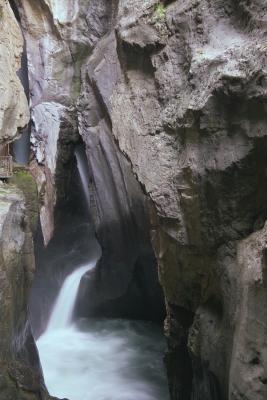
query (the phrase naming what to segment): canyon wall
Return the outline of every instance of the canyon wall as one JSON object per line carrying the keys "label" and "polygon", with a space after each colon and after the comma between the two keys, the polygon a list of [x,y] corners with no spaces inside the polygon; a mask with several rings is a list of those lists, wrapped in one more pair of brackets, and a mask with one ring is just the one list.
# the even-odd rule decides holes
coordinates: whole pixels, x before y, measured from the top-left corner
{"label": "canyon wall", "polygon": [[[96,234],[102,250],[102,255],[93,277],[89,274],[83,279],[77,311],[79,315],[132,316],[162,321],[165,312],[163,296],[158,282],[156,262],[149,236],[149,220],[147,210],[147,200],[131,170],[131,164],[118,148],[113,137],[110,117],[87,68],[87,61],[96,45],[115,24],[116,6],[109,2],[66,2],[60,6],[58,2],[18,0],[13,2],[24,36],[27,50],[32,130],[31,135],[32,156],[29,168],[37,183],[40,203],[40,222],[45,248],[41,249],[40,261],[44,275],[38,273],[36,289],[44,293],[47,285],[53,289],[48,295],[32,303],[38,321],[41,314],[43,319],[33,326],[37,336],[44,328],[55,296],[64,278],[70,271],[69,248],[61,246],[62,234],[72,238],[74,248],[81,253],[81,248],[71,231],[80,239],[87,231],[88,249],[92,247],[90,225],[93,217]],[[83,149],[87,160],[94,206],[89,213],[84,204],[76,163],[75,152],[78,147]],[[72,269],[85,257],[75,256]],[[55,265],[52,278],[48,266]],[[110,42],[113,51],[115,40],[114,34]],[[63,260],[60,266],[56,261],[59,256]],[[83,246],[83,256],[89,251]],[[107,96],[111,95],[107,85]],[[105,86],[110,78],[106,77]]]}
{"label": "canyon wall", "polygon": [[[21,190],[18,190],[18,181],[16,185],[0,183],[0,294],[0,334],[1,338],[0,345],[0,400],[46,400],[50,399],[45,387],[37,350],[31,331],[28,315],[28,297],[34,274],[35,266],[32,232],[35,218]],[[25,173],[21,173],[15,177],[22,183]],[[31,178],[26,178],[28,187]]]}
{"label": "canyon wall", "polygon": [[[266,316],[264,310],[266,303],[265,253],[266,185],[266,6],[262,0],[251,6],[246,2],[175,1],[174,2],[136,1],[118,2],[116,26],[96,46],[86,65],[87,81],[92,86],[110,120],[113,135],[120,149],[130,162],[132,170],[152,203],[151,207],[152,239],[159,266],[160,280],[164,290],[168,314],[165,325],[169,348],[166,360],[172,399],[264,399],[267,393],[266,378]],[[88,98],[83,86],[82,96]]]}
{"label": "canyon wall", "polygon": [[[38,211],[38,204],[35,184],[31,176],[25,170],[18,170],[9,182],[0,181],[0,338],[0,400],[47,400],[51,398],[46,391],[38,354],[32,334],[28,316],[28,302],[29,292],[34,275],[35,267],[33,236],[36,227]],[[0,101],[0,143],[3,147],[19,136],[29,120],[29,110],[26,96],[17,74],[21,66],[21,58],[23,50],[23,39],[21,31],[10,6],[6,0],[0,0],[0,7]],[[3,170],[3,165],[1,160],[0,174]]]}
{"label": "canyon wall", "polygon": [[[86,276],[82,284],[82,304],[93,292],[96,300],[95,309],[109,309],[110,302],[129,294],[128,301],[137,292],[140,301],[140,282],[145,281],[146,304],[149,309],[157,292],[153,255],[150,248],[148,233],[149,228],[158,266],[160,281],[164,291],[167,310],[165,330],[168,341],[168,353],[165,358],[172,400],[264,400],[267,394],[266,245],[267,144],[266,129],[267,62],[266,58],[267,8],[265,0],[258,0],[253,3],[243,0],[195,0],[159,2],[155,0],[82,1],[16,0],[27,47],[32,121],[32,141],[33,155],[30,168],[38,184],[40,203],[40,218],[45,244],[64,229],[62,210],[67,210],[70,203],[77,205],[75,196],[77,175],[74,153],[76,145],[82,145],[86,152],[91,179],[91,188],[95,196],[94,223],[103,254],[94,277]],[[15,81],[19,94],[16,105],[2,105],[0,110],[12,110],[13,115],[4,126],[16,125],[3,130],[2,138],[14,138],[18,129],[27,123],[27,106],[15,74],[20,54],[14,51],[1,62],[7,80]],[[11,19],[16,33],[19,29],[6,2],[2,1],[0,20],[2,24]],[[9,42],[15,38],[6,31],[0,33],[1,41]],[[149,293],[149,285],[156,287]]]}
{"label": "canyon wall", "polygon": [[[266,377],[266,300],[265,228],[266,214],[266,100],[267,90],[266,27],[267,7],[265,1],[258,1],[252,5],[244,1],[171,1],[160,5],[156,2],[120,1],[116,33],[116,49],[110,68],[110,77],[116,63],[122,71],[111,93],[111,117],[113,132],[121,149],[131,161],[133,170],[153,203],[152,219],[153,223],[152,238],[159,265],[160,279],[166,298],[168,314],[165,326],[169,344],[169,353],[166,358],[172,399],[265,399],[267,394]],[[95,71],[98,76],[105,62],[101,61]],[[103,40],[98,46],[106,54],[105,44]]]}
{"label": "canyon wall", "polygon": [[7,1],[1,0],[0,5],[0,52],[1,56],[0,69],[0,144],[14,139],[17,135],[17,130],[24,127],[27,123],[29,119],[29,110],[26,96],[18,78],[16,72],[20,69],[23,41],[20,29],[9,4]]}

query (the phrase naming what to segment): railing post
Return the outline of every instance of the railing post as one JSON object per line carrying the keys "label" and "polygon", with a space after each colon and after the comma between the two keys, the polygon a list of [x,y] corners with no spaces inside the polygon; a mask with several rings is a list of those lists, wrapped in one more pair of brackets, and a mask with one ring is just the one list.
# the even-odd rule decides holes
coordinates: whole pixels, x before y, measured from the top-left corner
{"label": "railing post", "polygon": [[9,178],[12,176],[13,172],[13,157],[9,155],[7,156],[0,156],[0,179],[4,179]]}

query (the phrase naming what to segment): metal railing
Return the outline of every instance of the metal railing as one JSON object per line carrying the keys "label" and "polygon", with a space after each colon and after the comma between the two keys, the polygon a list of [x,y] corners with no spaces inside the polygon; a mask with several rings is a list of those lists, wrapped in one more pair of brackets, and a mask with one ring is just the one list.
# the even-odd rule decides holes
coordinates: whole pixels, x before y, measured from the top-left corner
{"label": "metal railing", "polygon": [[9,178],[13,175],[13,160],[12,156],[0,156],[0,179]]}

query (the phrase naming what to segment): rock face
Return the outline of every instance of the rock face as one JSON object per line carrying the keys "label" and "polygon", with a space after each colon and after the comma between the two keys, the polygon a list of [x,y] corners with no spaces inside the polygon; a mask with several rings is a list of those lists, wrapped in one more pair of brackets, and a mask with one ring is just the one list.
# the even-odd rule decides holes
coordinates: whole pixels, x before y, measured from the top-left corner
{"label": "rock face", "polygon": [[[46,400],[50,399],[45,387],[38,355],[28,318],[27,306],[29,291],[33,278],[35,267],[34,251],[32,235],[36,225],[38,210],[36,195],[35,184],[29,174],[21,171],[13,176],[13,185],[0,182],[0,338],[0,400]],[[23,46],[23,41],[20,29],[8,1],[2,0],[0,4],[0,117],[0,144],[4,146],[18,136],[21,129],[28,123],[29,117],[28,103],[24,90],[16,73],[20,69]],[[25,192],[25,198],[22,192],[19,187]]]}
{"label": "rock face", "polygon": [[0,333],[1,337],[0,350],[0,400],[7,400],[23,399],[28,400],[48,400],[49,397],[45,389],[38,355],[32,335],[27,316],[27,302],[29,289],[32,281],[35,267],[32,234],[29,216],[26,212],[24,196],[15,186],[1,184],[0,189],[0,235],[1,239],[0,252],[1,261],[0,266]]}
{"label": "rock face", "polygon": [[0,86],[0,144],[13,140],[18,135],[17,128],[22,128],[28,123],[29,117],[28,103],[22,86],[16,73],[20,68],[21,62],[21,58],[23,47],[23,41],[20,29],[9,4],[7,0],[1,0],[0,3]]}
{"label": "rock face", "polygon": [[[98,238],[102,247],[102,257],[98,264],[96,282],[101,282],[102,292],[97,285],[94,294],[92,294],[92,285],[89,283],[90,297],[90,303],[94,298],[96,303],[101,302],[102,293],[106,293],[107,298],[112,300],[123,295],[129,290],[129,299],[122,301],[128,303],[132,314],[135,307],[156,319],[159,312],[158,320],[162,318],[160,294],[157,284],[157,275],[155,261],[150,247],[149,230],[149,224],[146,201],[140,187],[131,170],[131,166],[129,162],[118,149],[112,136],[112,127],[110,119],[110,101],[115,82],[119,77],[121,72],[118,64],[112,64],[116,50],[115,34],[111,33],[103,39],[101,46],[95,50],[82,70],[82,81],[81,94],[78,105],[79,131],[84,141],[95,193],[97,208],[95,222]],[[143,278],[143,282],[139,300],[133,295],[133,291],[140,290],[140,282],[138,276]],[[138,281],[133,284],[135,289],[129,287],[132,277]],[[105,60],[102,59],[105,52]]]}
{"label": "rock face", "polygon": [[267,396],[266,375],[266,317],[263,310],[266,306],[265,291],[265,249],[264,230],[260,231],[266,219],[266,66],[266,3],[260,1],[252,7],[246,2],[218,1],[213,5],[207,1],[168,2],[165,6],[149,3],[141,8],[137,0],[126,5],[121,2],[116,30],[117,48],[110,71],[117,62],[123,72],[113,85],[111,100],[111,117],[113,132],[121,149],[131,161],[133,170],[153,201],[155,209],[153,215],[155,228],[152,233],[155,251],[159,262],[160,278],[166,297],[168,313],[166,331],[169,343],[169,353],[166,359],[172,399],[197,399],[263,399]]}
{"label": "rock face", "polygon": [[[33,125],[31,139],[34,158],[31,162],[30,169],[37,182],[40,200],[40,219],[45,246],[53,239],[52,248],[60,241],[60,233],[69,229],[78,232],[81,220],[88,221],[88,211],[81,209],[82,195],[78,182],[75,152],[76,146],[82,146],[86,153],[90,177],[90,184],[94,197],[95,206],[93,211],[97,236],[102,249],[102,255],[94,279],[89,278],[84,280],[79,314],[86,315],[92,313],[113,315],[117,298],[123,297],[124,306],[123,315],[131,314],[135,309],[135,315],[141,317],[150,315],[154,319],[162,320],[164,313],[163,296],[158,282],[156,262],[150,242],[146,200],[144,195],[131,170],[131,165],[118,149],[113,138],[109,115],[105,110],[93,84],[94,64],[89,72],[86,62],[96,44],[112,28],[116,11],[115,5],[106,1],[78,2],[63,2],[62,6],[53,1],[22,1],[15,1],[18,10],[27,48],[32,121]],[[67,259],[58,272],[54,271],[57,289],[69,268]],[[115,50],[115,35],[110,39],[111,51]],[[49,248],[43,258],[53,262]],[[106,98],[111,95],[112,87],[106,87]],[[96,66],[103,54],[99,54],[95,61]],[[36,335],[44,326],[42,321],[42,327],[36,328]],[[62,248],[62,256],[69,251]],[[140,282],[141,276],[145,276],[144,283]],[[40,307],[47,302],[40,300]]]}
{"label": "rock face", "polygon": [[[266,108],[267,85],[266,34],[267,5],[265,0],[250,1],[240,0],[193,0],[179,1],[135,0],[49,1],[17,0],[27,47],[33,122],[32,141],[35,157],[31,167],[36,178],[42,203],[41,220],[45,243],[50,241],[55,227],[62,230],[62,215],[58,210],[71,210],[70,204],[78,204],[73,184],[77,175],[74,151],[76,145],[83,145],[86,152],[96,204],[94,212],[96,228],[103,252],[97,276],[84,278],[81,303],[95,290],[95,309],[110,310],[108,303],[133,292],[148,270],[153,271],[153,257],[149,246],[147,208],[149,202],[151,234],[167,308],[165,327],[169,348],[166,361],[172,400],[265,400],[267,395],[266,248],[266,171],[267,165]],[[149,274],[145,288],[146,294],[152,278]]]}
{"label": "rock face", "polygon": [[[166,358],[172,399],[265,399],[267,392],[266,379],[266,317],[262,305],[266,305],[264,276],[265,250],[264,233],[260,231],[266,219],[266,29],[266,5],[260,1],[253,7],[242,1],[217,2],[213,5],[206,1],[168,2],[160,4],[155,1],[136,1],[118,3],[116,28],[98,42],[87,62],[85,82],[89,83],[98,99],[114,136],[121,150],[131,162],[132,170],[153,202],[151,213],[153,243],[159,264],[160,278],[166,298],[167,306],[166,332],[169,344],[169,353]],[[93,104],[89,94],[83,89],[83,97]],[[89,132],[93,116],[85,122]],[[252,257],[246,247],[255,247]]]}

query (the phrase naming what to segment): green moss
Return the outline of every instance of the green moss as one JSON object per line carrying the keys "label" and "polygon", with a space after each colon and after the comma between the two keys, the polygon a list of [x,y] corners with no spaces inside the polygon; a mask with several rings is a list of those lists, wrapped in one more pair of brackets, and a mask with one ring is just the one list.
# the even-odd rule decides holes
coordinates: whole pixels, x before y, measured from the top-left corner
{"label": "green moss", "polygon": [[30,220],[30,226],[33,233],[36,230],[38,222],[38,193],[36,184],[31,174],[25,169],[20,168],[16,170],[15,169],[14,174],[10,180],[10,183],[16,186],[23,192],[25,199],[26,203],[26,207]]}

